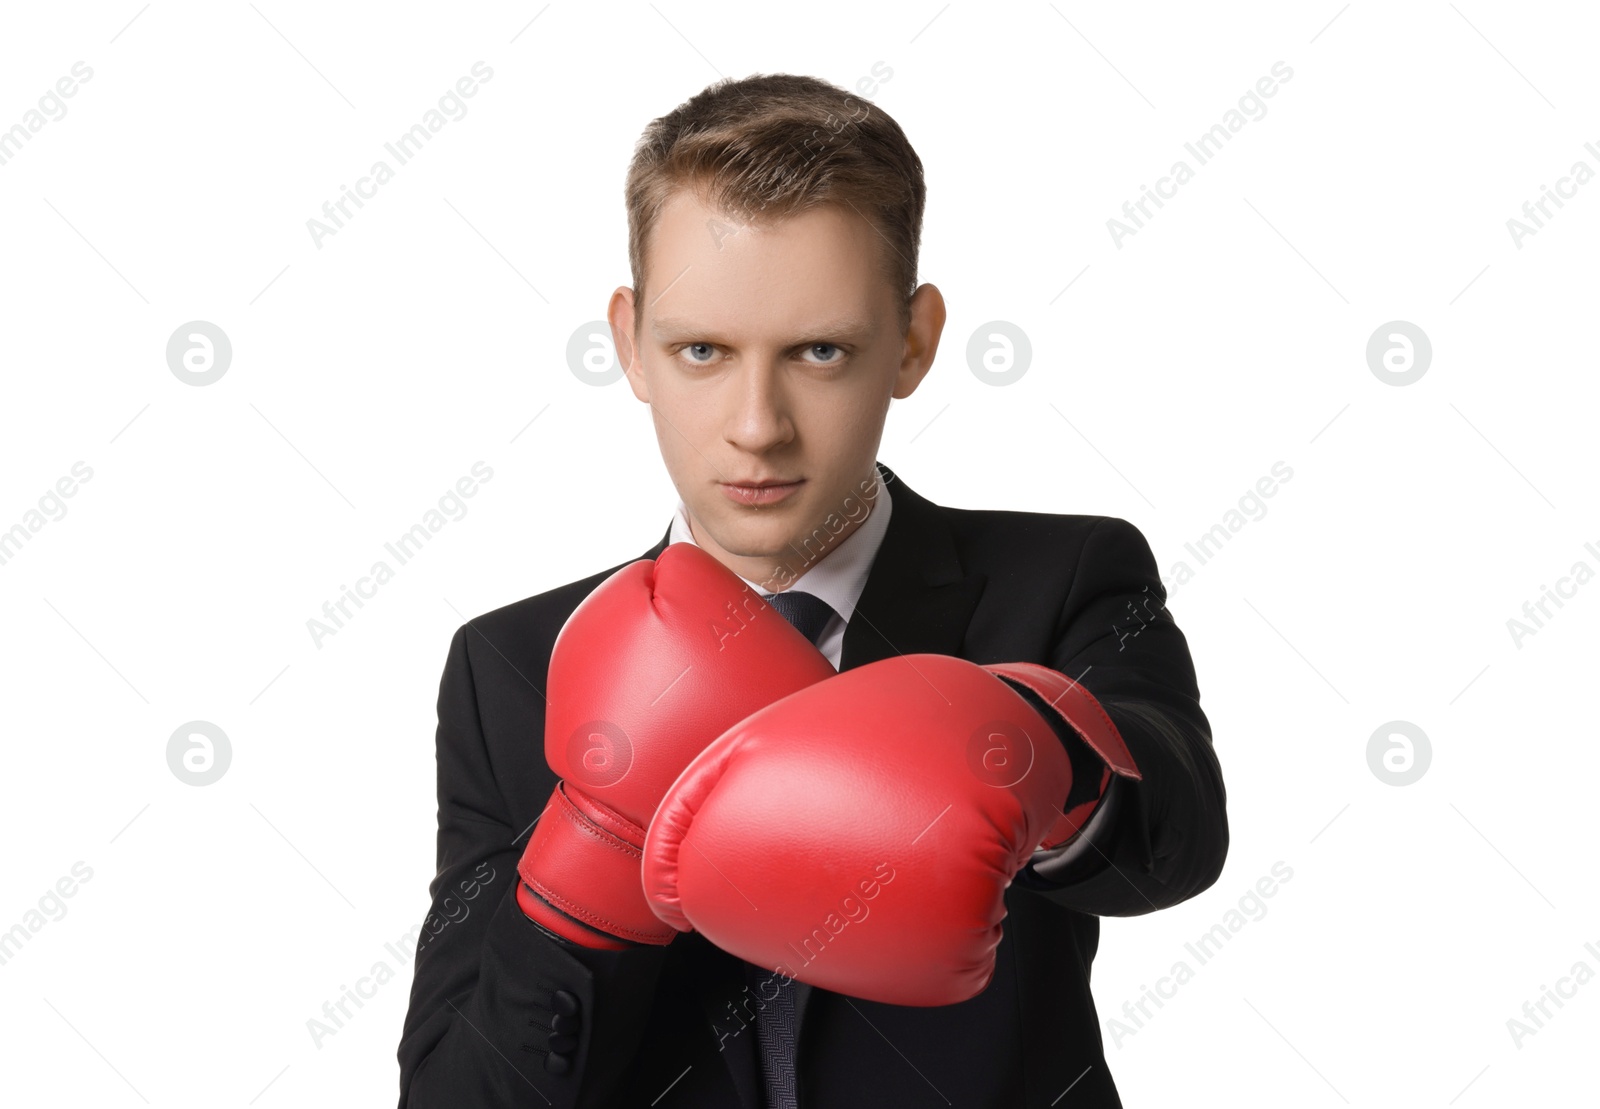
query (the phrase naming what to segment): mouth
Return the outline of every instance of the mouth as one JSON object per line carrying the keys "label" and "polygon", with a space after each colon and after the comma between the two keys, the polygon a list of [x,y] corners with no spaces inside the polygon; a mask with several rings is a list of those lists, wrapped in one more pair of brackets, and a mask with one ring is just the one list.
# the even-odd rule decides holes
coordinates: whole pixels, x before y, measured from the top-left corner
{"label": "mouth", "polygon": [[804,483],[805,479],[787,481],[780,479],[764,479],[752,482],[718,483],[725,494],[736,503],[751,506],[760,506],[774,504],[786,499],[797,491]]}

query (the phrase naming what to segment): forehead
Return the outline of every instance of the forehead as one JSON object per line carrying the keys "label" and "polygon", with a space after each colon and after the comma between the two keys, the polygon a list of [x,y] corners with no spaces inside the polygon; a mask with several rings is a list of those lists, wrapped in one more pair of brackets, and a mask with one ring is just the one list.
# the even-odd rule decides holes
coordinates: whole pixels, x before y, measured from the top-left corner
{"label": "forehead", "polygon": [[732,331],[758,321],[765,325],[803,328],[824,320],[865,319],[893,310],[891,290],[882,265],[883,239],[864,218],[848,207],[828,203],[786,218],[753,222],[707,206],[690,190],[678,190],[662,208],[646,251],[646,319],[662,318]]}

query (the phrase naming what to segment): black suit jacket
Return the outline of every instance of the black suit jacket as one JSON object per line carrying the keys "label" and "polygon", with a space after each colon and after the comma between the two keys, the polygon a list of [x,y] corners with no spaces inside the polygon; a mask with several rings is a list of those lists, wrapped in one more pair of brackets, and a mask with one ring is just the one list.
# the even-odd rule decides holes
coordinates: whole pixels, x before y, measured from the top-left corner
{"label": "black suit jacket", "polygon": [[[1007,914],[992,984],[966,1003],[928,1008],[882,1005],[819,989],[809,991],[797,1050],[801,1105],[835,1109],[1119,1106],[1089,987],[1101,916],[1137,915],[1176,904],[1211,886],[1221,870],[1228,844],[1224,786],[1184,636],[1170,617],[1152,552],[1136,527],[1115,517],[955,509],[925,500],[879,463],[894,500],[890,522],[843,640],[841,671],[899,653],[935,652],[986,663],[1032,660],[1077,679],[1106,706],[1142,772],[1142,781],[1124,780],[1114,825],[1090,864],[1061,885],[1025,870],[1006,892]],[[472,619],[453,636],[437,702],[438,872],[430,887],[433,905],[419,932],[410,1005],[398,1051],[402,1109],[441,1106],[630,1106],[761,1109],[752,1014],[760,1001],[744,986],[743,963],[690,932],[662,946],[598,952],[556,940],[523,915],[514,898],[517,861],[556,781],[543,756],[544,686],[553,640],[578,603],[623,564]],[[558,992],[577,1030],[564,1074],[546,1068]],[[640,558],[657,557],[667,535]]]}

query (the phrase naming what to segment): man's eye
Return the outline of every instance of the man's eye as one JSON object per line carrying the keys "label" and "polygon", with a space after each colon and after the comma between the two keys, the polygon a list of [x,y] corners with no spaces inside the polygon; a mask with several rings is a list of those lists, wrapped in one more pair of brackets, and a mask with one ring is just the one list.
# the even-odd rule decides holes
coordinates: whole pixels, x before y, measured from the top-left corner
{"label": "man's eye", "polygon": [[[835,344],[824,342],[809,344],[804,353],[813,365],[841,365],[847,353]],[[692,365],[708,366],[716,359],[717,349],[715,345],[707,342],[685,344],[678,348],[678,354],[686,362]]]}

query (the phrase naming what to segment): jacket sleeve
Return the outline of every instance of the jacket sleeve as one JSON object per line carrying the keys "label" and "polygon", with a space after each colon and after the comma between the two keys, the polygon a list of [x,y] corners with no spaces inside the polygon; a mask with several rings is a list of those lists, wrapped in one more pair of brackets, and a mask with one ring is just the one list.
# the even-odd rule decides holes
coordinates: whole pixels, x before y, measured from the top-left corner
{"label": "jacket sleeve", "polygon": [[[1187,642],[1166,606],[1166,594],[1148,543],[1132,523],[1106,516],[1088,532],[1059,620],[1050,666],[1080,683],[1103,707],[1124,740],[1142,777],[1117,779],[1106,800],[1115,803],[1107,819],[1083,830],[1087,841],[1058,863],[1027,866],[1017,877],[1017,884],[1076,911],[1106,916],[1138,915],[1175,905],[1209,888],[1221,873],[1229,842],[1225,787],[1199,694]],[[1059,726],[1064,742],[1078,742],[1064,723]]]}
{"label": "jacket sleeve", "polygon": [[[419,930],[410,1000],[398,1051],[401,1109],[470,1105],[477,1107],[597,1107],[607,1105],[641,1037],[666,948],[641,946],[622,951],[596,951],[566,942],[527,918],[516,903],[517,863],[530,830],[514,828],[492,770],[483,733],[469,647],[477,632],[468,624],[455,634],[440,685],[436,747],[438,786],[437,872],[429,887],[431,907]],[[549,1066],[553,1018],[558,1006],[569,1013],[562,1025],[575,1027],[574,1045]]]}

